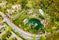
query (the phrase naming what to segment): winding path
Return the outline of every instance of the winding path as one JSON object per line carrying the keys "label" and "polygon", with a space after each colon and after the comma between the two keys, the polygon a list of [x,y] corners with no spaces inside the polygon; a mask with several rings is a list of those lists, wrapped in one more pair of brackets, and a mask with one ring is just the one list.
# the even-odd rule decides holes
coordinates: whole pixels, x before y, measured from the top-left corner
{"label": "winding path", "polygon": [[[14,23],[12,23],[9,19],[4,13],[0,12],[0,16],[1,14],[2,16],[8,25],[10,25],[13,29],[14,30],[17,32],[19,32],[21,36],[22,36],[27,39],[28,38],[30,38],[32,40],[34,35],[35,34],[32,34],[25,32],[21,29],[17,27]],[[36,36],[36,40],[39,40],[39,37],[41,36],[37,35]]]}

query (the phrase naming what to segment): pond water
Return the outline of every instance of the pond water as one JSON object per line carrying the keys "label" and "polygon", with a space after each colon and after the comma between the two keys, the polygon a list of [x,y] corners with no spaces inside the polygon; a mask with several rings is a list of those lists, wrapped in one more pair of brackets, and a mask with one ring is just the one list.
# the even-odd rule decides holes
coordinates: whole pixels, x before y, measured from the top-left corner
{"label": "pond water", "polygon": [[37,30],[40,28],[44,27],[43,26],[40,21],[40,20],[33,18],[29,20],[28,24],[32,25],[30,26],[37,24],[35,28]]}

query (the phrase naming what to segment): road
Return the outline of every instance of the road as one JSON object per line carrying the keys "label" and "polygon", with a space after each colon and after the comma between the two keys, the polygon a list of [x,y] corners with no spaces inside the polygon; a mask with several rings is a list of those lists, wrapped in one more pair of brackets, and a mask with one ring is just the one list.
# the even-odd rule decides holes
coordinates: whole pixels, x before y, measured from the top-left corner
{"label": "road", "polygon": [[16,36],[14,32],[10,32],[12,33],[11,37],[16,37],[17,39],[18,40],[23,40],[17,36],[17,34]]}
{"label": "road", "polygon": [[[2,16],[8,25],[10,25],[13,29],[15,31],[20,33],[20,35],[27,39],[28,38],[30,38],[32,40],[32,39],[34,35],[35,34],[31,34],[26,32],[19,28],[13,23],[9,20],[9,19],[4,13],[0,12],[0,16],[1,14]],[[39,40],[39,35],[36,35],[36,40]]]}

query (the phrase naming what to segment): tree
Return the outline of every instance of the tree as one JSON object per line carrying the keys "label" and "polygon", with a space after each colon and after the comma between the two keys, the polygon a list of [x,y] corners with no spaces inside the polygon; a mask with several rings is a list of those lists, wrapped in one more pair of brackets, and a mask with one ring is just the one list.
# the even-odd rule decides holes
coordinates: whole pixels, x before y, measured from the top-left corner
{"label": "tree", "polygon": [[33,40],[36,40],[36,35],[34,35],[33,38]]}
{"label": "tree", "polygon": [[40,37],[40,40],[46,40],[46,37],[44,35]]}

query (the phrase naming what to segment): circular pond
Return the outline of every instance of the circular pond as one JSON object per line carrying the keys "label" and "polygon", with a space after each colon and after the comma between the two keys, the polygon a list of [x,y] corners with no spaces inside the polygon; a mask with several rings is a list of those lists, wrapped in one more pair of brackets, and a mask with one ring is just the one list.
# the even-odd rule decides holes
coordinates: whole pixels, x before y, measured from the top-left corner
{"label": "circular pond", "polygon": [[[28,23],[31,27],[32,29],[34,27],[37,31],[38,29],[43,27],[43,26],[40,21],[40,20],[33,18],[31,19],[30,19]],[[35,24],[35,28],[34,26]]]}

